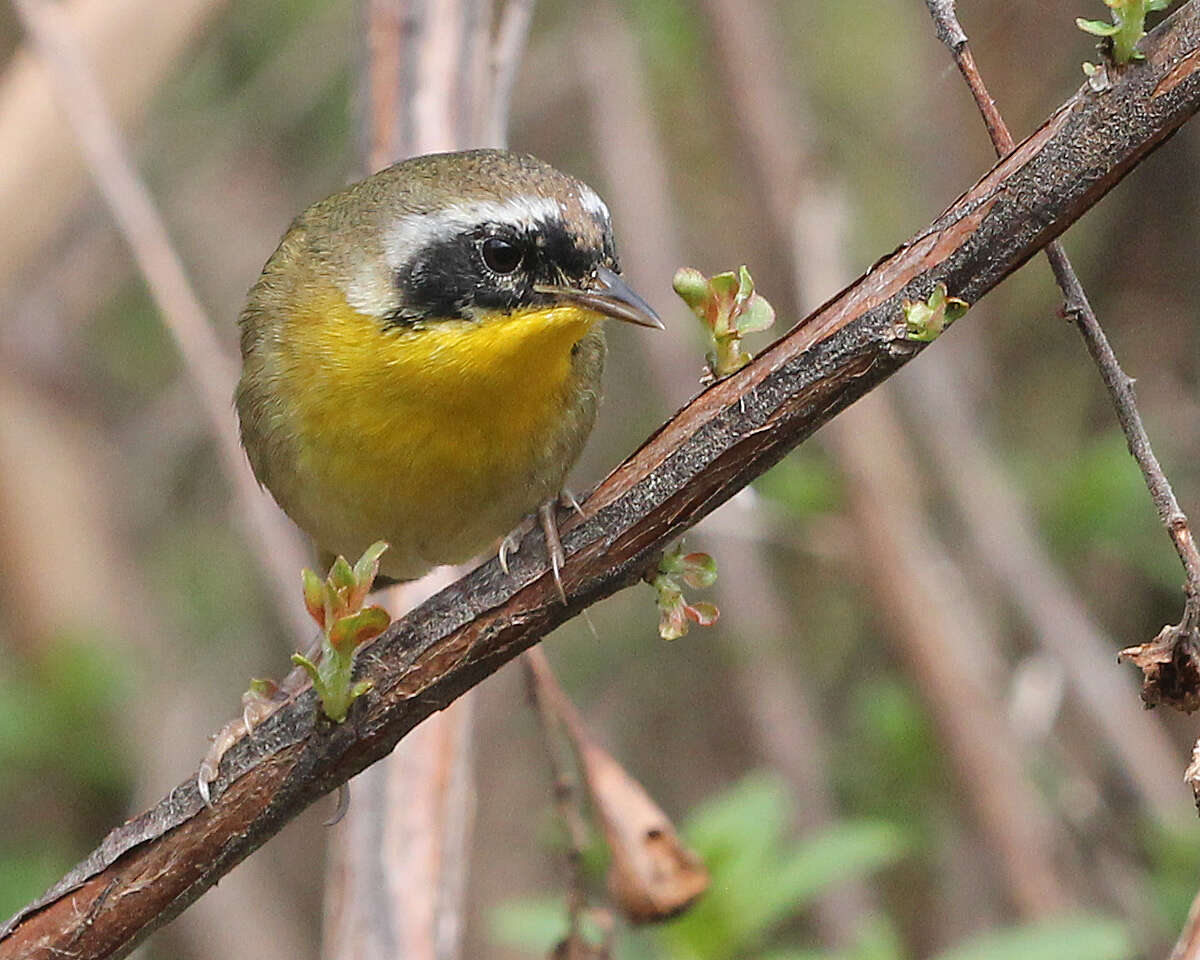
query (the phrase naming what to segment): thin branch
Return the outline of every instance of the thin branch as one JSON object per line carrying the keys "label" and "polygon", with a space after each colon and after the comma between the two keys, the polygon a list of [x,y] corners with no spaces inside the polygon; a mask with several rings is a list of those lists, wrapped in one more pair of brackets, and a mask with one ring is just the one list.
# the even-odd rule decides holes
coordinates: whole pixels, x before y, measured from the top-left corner
{"label": "thin branch", "polygon": [[513,88],[527,38],[534,9],[534,0],[506,0],[491,53],[492,90],[483,139],[484,145],[501,146],[507,145],[510,108]]}
{"label": "thin branch", "polygon": [[[85,195],[89,177],[70,128],[62,123],[52,72],[44,70],[36,51],[20,48],[5,60],[0,78],[0,141],[8,145],[0,171],[0,219],[5,223],[4,252],[0,260],[0,285],[10,296],[16,293],[24,275],[52,261],[58,267],[63,261],[47,251],[55,237],[63,233],[66,223]],[[157,0],[63,0],[57,5],[102,77],[110,105],[121,123],[136,123],[143,118],[169,73],[186,57],[187,48],[206,32],[207,24],[228,6],[228,0],[176,0],[166,5]],[[137,36],[136,58],[130,56],[130,36]]]}
{"label": "thin branch", "polygon": [[[1122,74],[1102,98],[1082,89],[938,218],[733,376],[712,385],[676,414],[600,485],[584,503],[584,517],[563,524],[565,605],[559,600],[539,535],[533,534],[506,574],[491,560],[393,625],[363,654],[360,677],[374,684],[343,725],[321,721],[311,690],[288,703],[224,758],[214,810],[206,810],[190,777],[152,810],[114,830],[88,859],[0,931],[0,958],[50,957],[70,941],[76,959],[124,955],[150,931],[173,917],[312,802],[389,752],[408,731],[590,604],[638,582],[669,543],[775,463],[827,421],[922,350],[898,331],[904,300],[926,299],[937,283],[973,304],[1069,226],[1200,108],[1200,0],[1190,0],[1143,41],[1146,60]],[[115,876],[121,881],[77,939],[78,921]]]}
{"label": "thin branch", "polygon": [[[1137,462],[1154,503],[1185,570],[1185,610],[1179,626],[1164,628],[1158,639],[1173,644],[1184,639],[1194,646],[1200,641],[1200,555],[1188,522],[1153,450],[1134,397],[1133,382],[1122,369],[1062,245],[1056,241],[1048,245],[1045,252],[1065,300],[1063,315],[1074,319],[1109,392],[1130,451]],[[1014,150],[1015,143],[979,72],[966,35],[957,19],[954,0],[926,0],[940,39],[948,47],[984,119],[997,154],[1001,158]],[[1125,68],[1126,72],[1140,69],[1135,61]]]}
{"label": "thin branch", "polygon": [[[675,826],[647,792],[591,735],[577,710],[557,682],[541,649],[534,647],[524,657],[533,677],[540,704],[553,715],[573,750],[595,819],[601,828],[611,857],[607,884],[614,908],[630,923],[658,922],[680,914],[695,902],[710,885],[707,868],[679,837]],[[585,946],[579,935],[579,917],[584,907],[581,875],[577,873],[573,881],[570,937],[558,949],[569,950]],[[578,832],[573,841],[578,845],[584,834]],[[593,916],[608,912],[594,911]]]}
{"label": "thin branch", "polygon": [[538,716],[552,773],[555,802],[567,836],[567,877],[568,941],[578,937],[582,914],[587,905],[583,868],[584,855],[589,841],[589,835],[579,786],[562,754],[557,728],[559,723],[572,734],[577,733],[580,727],[577,713],[558,684],[542,647],[534,647],[521,657],[527,673],[529,694]]}
{"label": "thin branch", "polygon": [[62,106],[78,138],[86,164],[132,252],[163,321],[174,340],[207,419],[225,473],[230,482],[252,540],[262,547],[254,553],[262,559],[281,619],[299,636],[308,636],[312,630],[294,596],[296,570],[303,564],[303,553],[297,541],[247,471],[234,420],[231,399],[236,373],[232,360],[225,355],[194,292],[150,194],[138,176],[96,80],[62,10],[46,0],[13,0],[13,5],[56,85]]}

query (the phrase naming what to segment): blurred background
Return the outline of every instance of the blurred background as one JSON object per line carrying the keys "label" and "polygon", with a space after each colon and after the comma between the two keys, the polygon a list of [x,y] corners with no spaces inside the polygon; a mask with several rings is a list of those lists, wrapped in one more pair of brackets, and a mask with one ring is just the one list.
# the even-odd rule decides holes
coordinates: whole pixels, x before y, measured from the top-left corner
{"label": "blurred background", "polygon": [[[1149,639],[1182,612],[1182,574],[1078,334],[1057,315],[1061,299],[1041,258],[978,304],[938,344],[706,521],[687,541],[718,559],[720,622],[669,644],[658,639],[651,590],[632,588],[557,631],[544,646],[591,731],[650,792],[708,864],[713,888],[687,917],[659,927],[617,931],[614,957],[676,959],[1163,957],[1200,881],[1200,832],[1182,773],[1197,733],[1185,717],[1141,710],[1133,668],[1115,664],[1117,649]],[[87,171],[47,78],[8,4],[0,5],[0,289],[0,855],[0,915],[8,916],[94,847],[106,830],[187,778],[252,676],[281,676],[299,637],[300,594],[279,587],[215,448],[194,383]],[[698,389],[704,342],[669,281],[683,263],[712,273],[746,263],[778,312],[780,333],[941,212],[994,161],[981,120],[919,0],[758,1],[540,0],[515,78],[509,142],[591,182],[612,207],[625,273],[669,323],[664,337],[613,328],[603,415],[573,482],[585,492]],[[74,0],[64,4],[227,357],[232,359],[242,298],[294,214],[362,174],[363,11],[349,0]],[[1185,510],[1200,514],[1199,308],[1200,127],[1192,123],[1142,165],[1064,240],[1138,395],[1148,430]],[[564,926],[563,844],[544,747],[517,663],[485,682],[472,698],[474,817],[461,910],[467,958],[544,957]],[[340,841],[313,809],[138,950],[142,958],[318,957],[327,843]],[[983,73],[1018,140],[1076,90],[1094,46],[1073,19],[1107,15],[1099,0],[963,0],[959,11]],[[588,889],[604,900],[599,852]]]}

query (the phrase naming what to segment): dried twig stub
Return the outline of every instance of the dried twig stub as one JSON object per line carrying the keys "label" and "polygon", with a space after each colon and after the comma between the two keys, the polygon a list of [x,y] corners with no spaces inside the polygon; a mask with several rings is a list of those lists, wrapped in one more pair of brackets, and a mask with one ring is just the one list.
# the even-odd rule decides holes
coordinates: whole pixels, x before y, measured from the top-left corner
{"label": "dried twig stub", "polygon": [[[1119,653],[1118,660],[1132,663],[1143,671],[1142,699],[1149,708],[1164,703],[1190,714],[1200,707],[1200,645],[1196,630],[1184,621],[1181,625],[1164,627],[1153,641],[1126,648]],[[1194,783],[1192,775],[1197,765],[1195,758],[1186,776],[1188,783]]]}
{"label": "dried twig stub", "polygon": [[682,842],[671,822],[640,785],[603,748],[585,741],[579,745],[579,755],[594,808],[601,822],[612,857],[608,883],[611,896],[631,923],[659,922],[677,915],[691,905],[708,887],[709,875],[701,859]]}
{"label": "dried twig stub", "polygon": [[[660,922],[686,910],[708,887],[709,875],[701,859],[682,842],[668,817],[641,787],[604,748],[595,743],[575,708],[557,682],[542,649],[534,648],[525,655],[532,680],[531,688],[541,709],[554,714],[575,751],[593,810],[602,827],[612,857],[608,880],[611,897],[624,916],[632,923]],[[582,908],[581,878],[576,862],[569,900],[574,904],[571,918],[572,936],[559,947],[567,949],[578,930],[578,913]],[[563,811],[569,828],[577,811],[565,803]],[[581,857],[581,840],[574,838],[576,861]]]}

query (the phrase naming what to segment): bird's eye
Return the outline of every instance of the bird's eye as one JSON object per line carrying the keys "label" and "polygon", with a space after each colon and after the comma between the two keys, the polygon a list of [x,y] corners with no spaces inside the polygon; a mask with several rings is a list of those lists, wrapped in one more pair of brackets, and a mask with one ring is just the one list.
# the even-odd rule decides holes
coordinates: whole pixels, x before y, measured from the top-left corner
{"label": "bird's eye", "polygon": [[492,236],[485,239],[481,246],[481,251],[484,262],[489,269],[499,274],[511,274],[520,266],[523,256],[521,248],[509,240],[498,236]]}

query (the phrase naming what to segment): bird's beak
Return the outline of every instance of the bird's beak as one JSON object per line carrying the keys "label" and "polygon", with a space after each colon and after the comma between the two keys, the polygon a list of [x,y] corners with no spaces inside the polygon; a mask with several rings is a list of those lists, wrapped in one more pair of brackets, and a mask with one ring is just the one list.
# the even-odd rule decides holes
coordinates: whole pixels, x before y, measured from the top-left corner
{"label": "bird's beak", "polygon": [[589,286],[582,288],[545,284],[535,284],[533,288],[535,292],[553,295],[574,302],[612,318],[646,327],[665,330],[664,324],[652,307],[628,286],[616,272],[604,266],[599,266]]}

